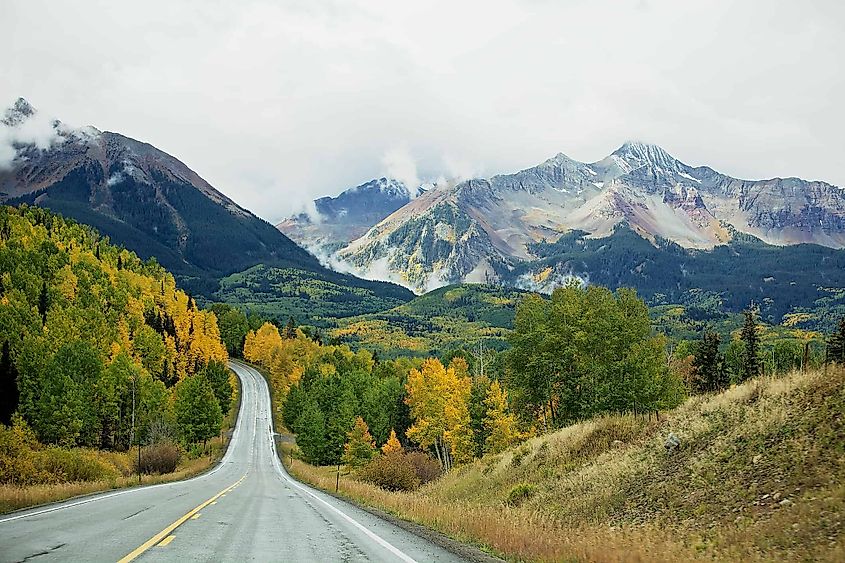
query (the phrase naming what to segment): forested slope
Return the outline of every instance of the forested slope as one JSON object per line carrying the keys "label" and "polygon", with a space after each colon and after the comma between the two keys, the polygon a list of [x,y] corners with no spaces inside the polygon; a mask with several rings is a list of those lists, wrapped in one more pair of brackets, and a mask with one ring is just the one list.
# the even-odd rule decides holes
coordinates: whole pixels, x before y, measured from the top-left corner
{"label": "forested slope", "polygon": [[[168,441],[188,445],[219,434],[222,417],[229,409],[233,391],[224,364],[227,358],[214,313],[198,309],[192,298],[176,288],[173,276],[151,260],[143,262],[135,254],[112,245],[91,228],[60,217],[42,209],[25,207],[0,207],[0,340],[2,346],[0,422],[15,425],[0,436],[0,483],[27,483],[63,480],[69,476],[53,471],[46,456],[33,453],[44,445],[105,449],[120,452],[137,442],[147,445]],[[185,413],[204,417],[204,428],[183,423]]]}

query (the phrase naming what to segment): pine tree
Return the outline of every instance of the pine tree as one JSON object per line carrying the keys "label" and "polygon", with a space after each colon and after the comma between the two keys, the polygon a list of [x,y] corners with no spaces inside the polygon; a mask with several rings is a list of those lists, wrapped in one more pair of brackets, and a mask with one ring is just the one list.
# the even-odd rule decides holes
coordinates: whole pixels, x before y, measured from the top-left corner
{"label": "pine tree", "polygon": [[49,305],[49,301],[48,292],[46,281],[42,282],[41,293],[40,291],[38,307],[39,313],[42,319],[42,324],[46,324],[47,313]]}
{"label": "pine tree", "polygon": [[841,365],[845,365],[845,317],[843,317],[838,324],[838,328],[830,337],[827,344],[826,357],[826,361],[829,363],[837,363]]}
{"label": "pine tree", "polygon": [[117,259],[117,268],[118,270],[122,270],[123,268],[123,263],[121,254],[119,252]]}
{"label": "pine tree", "polygon": [[706,329],[696,352],[693,362],[693,366],[695,370],[695,377],[693,384],[695,392],[709,392],[718,391],[726,388],[729,382],[724,365],[724,359],[719,351],[720,339],[718,333]]}
{"label": "pine tree", "polygon": [[745,310],[745,322],[741,332],[741,340],[744,344],[744,350],[740,375],[740,381],[745,381],[760,374],[761,369],[761,365],[759,357],[759,336],[753,310]]}
{"label": "pine tree", "polygon": [[2,348],[2,356],[0,356],[0,423],[7,425],[11,424],[12,417],[17,409],[19,401],[19,392],[16,368],[11,358],[10,349],[8,341],[4,341]]}
{"label": "pine tree", "polygon": [[367,425],[363,418],[358,416],[352,429],[347,433],[347,441],[344,446],[343,461],[346,465],[352,468],[359,468],[365,465],[376,455],[375,443]]}
{"label": "pine tree", "polygon": [[290,316],[285,327],[283,330],[282,337],[287,340],[294,339],[296,336],[296,324],[294,318]]}

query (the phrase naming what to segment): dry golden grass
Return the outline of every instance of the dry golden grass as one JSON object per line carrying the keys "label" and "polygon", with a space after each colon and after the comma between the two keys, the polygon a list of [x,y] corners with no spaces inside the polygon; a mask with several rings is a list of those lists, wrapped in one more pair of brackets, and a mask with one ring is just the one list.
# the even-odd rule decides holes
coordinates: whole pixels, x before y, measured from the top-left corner
{"label": "dry golden grass", "polygon": [[[845,483],[845,373],[841,369],[775,379],[761,378],[733,388],[721,394],[694,398],[657,420],[622,416],[602,417],[533,439],[519,447],[460,468],[413,493],[390,493],[348,477],[341,477],[340,493],[347,497],[441,531],[457,539],[473,542],[512,559],[547,561],[691,561],[700,559],[736,561],[845,561]],[[316,468],[296,459],[291,470],[297,476],[327,490],[334,490],[335,476],[331,468]],[[517,506],[507,505],[508,492],[520,484],[528,484],[536,493]],[[662,445],[670,430],[683,442],[679,450],[668,454]]]}
{"label": "dry golden grass", "polygon": [[[0,485],[0,513],[68,499],[83,495],[115,489],[137,486],[138,480],[137,475],[127,475],[115,479],[80,482],[34,485],[21,487],[12,485]],[[182,480],[199,474],[211,467],[216,460],[217,455],[212,455],[184,461],[174,473],[160,475],[142,475],[142,484],[147,485]],[[127,460],[126,465],[130,466],[131,462]]]}

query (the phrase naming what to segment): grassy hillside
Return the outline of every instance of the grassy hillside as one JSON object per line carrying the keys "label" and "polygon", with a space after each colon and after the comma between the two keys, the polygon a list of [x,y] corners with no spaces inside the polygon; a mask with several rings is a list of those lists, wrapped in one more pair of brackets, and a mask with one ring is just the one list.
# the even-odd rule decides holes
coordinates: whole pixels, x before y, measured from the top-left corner
{"label": "grassy hillside", "polygon": [[[758,378],[718,395],[696,396],[658,420],[625,416],[602,417],[533,439],[514,450],[480,459],[413,493],[390,493],[347,477],[341,481],[342,494],[433,527],[461,539],[475,541],[509,557],[527,560],[601,561],[777,560],[790,561],[845,561],[845,370],[833,368],[804,375],[797,373],[780,379]],[[327,488],[334,487],[334,473],[295,461],[293,473]],[[670,431],[679,437],[681,446],[671,453],[663,447]]]}
{"label": "grassy hillside", "polygon": [[512,326],[516,305],[525,293],[519,290],[476,284],[464,284],[443,287],[418,297],[407,303],[386,311],[339,320],[330,335],[353,347],[365,346],[384,356],[437,354],[450,349],[475,346],[482,339],[489,348],[501,349],[506,346],[505,335]]}

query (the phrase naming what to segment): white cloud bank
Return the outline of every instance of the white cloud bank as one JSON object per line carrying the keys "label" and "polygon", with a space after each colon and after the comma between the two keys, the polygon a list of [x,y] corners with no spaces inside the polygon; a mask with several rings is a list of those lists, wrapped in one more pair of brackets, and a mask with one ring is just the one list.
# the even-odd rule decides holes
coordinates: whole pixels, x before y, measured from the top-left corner
{"label": "white cloud bank", "polygon": [[561,151],[585,162],[604,157],[628,138],[657,143],[691,165],[704,164],[738,177],[797,176],[845,185],[842,165],[845,76],[840,70],[845,56],[845,3],[829,0],[815,2],[628,0],[563,1],[519,0],[400,2],[393,0],[285,2],[220,2],[151,0],[143,3],[77,1],[5,0],[0,19],[0,49],[4,53],[0,102],[26,96],[34,105],[72,122],[90,124],[146,141],[180,158],[227,195],[271,221],[290,214],[318,196],[331,195],[381,175],[385,148],[408,147],[420,179],[460,174],[485,175],[530,167]]}

